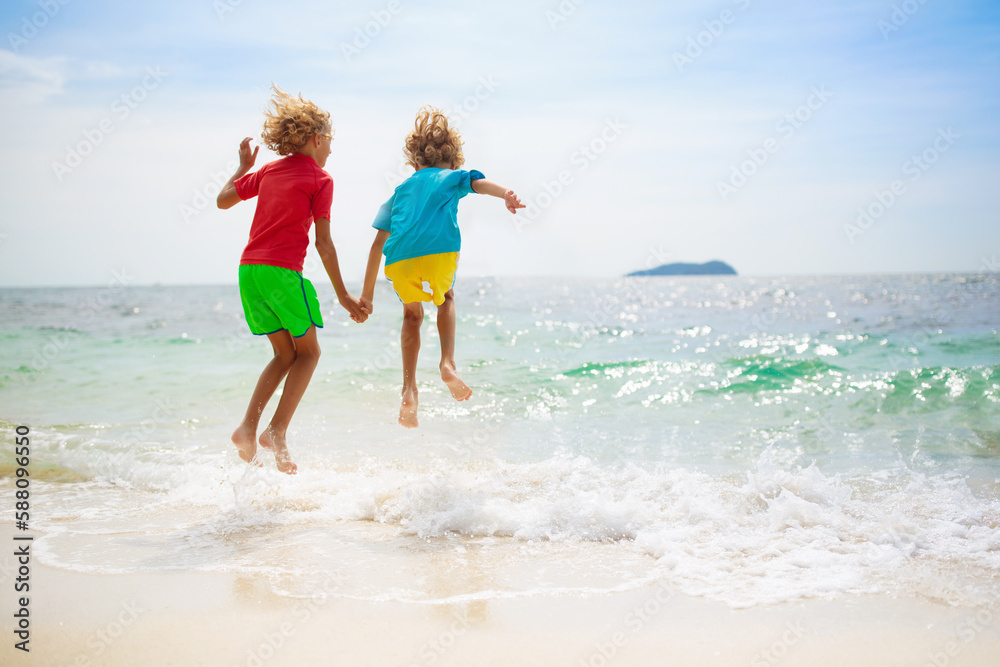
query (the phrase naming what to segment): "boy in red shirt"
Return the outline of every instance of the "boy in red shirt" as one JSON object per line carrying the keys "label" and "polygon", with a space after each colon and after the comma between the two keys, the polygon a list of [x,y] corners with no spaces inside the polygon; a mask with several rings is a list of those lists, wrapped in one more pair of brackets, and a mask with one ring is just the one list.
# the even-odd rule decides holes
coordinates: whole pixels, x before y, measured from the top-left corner
{"label": "boy in red shirt", "polygon": [[278,470],[293,475],[298,469],[289,454],[286,442],[286,429],[308,385],[320,355],[316,329],[324,325],[314,286],[301,273],[309,241],[309,229],[315,223],[317,249],[340,302],[355,322],[362,322],[368,317],[358,300],[348,293],[342,279],[335,247],[330,234],[330,214],[334,181],[323,169],[331,152],[332,130],[328,114],[310,101],[290,95],[274,86],[273,111],[267,111],[262,138],[265,145],[285,158],[268,163],[254,173],[248,173],[254,165],[259,147],[251,152],[249,136],[239,146],[240,166],[218,195],[217,207],[227,209],[244,200],[259,197],[248,242],[241,258],[239,272],[240,290],[246,319],[252,333],[268,337],[275,354],[260,376],[242,422],[231,437],[242,460],[254,463],[257,451],[257,428],[263,409],[284,378],[284,389],[274,415],[259,439],[260,446],[274,452]]}

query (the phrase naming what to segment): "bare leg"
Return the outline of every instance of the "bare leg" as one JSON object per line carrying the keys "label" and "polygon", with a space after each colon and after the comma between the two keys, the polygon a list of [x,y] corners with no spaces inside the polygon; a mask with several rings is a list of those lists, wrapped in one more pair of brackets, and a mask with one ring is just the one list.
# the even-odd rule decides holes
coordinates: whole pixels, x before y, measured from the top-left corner
{"label": "bare leg", "polygon": [[445,295],[445,301],[438,307],[437,318],[437,326],[440,338],[441,352],[440,371],[442,379],[449,389],[453,398],[459,401],[467,400],[472,396],[472,391],[457,374],[454,358],[455,345],[456,315],[453,290],[449,290]]}
{"label": "bare leg", "polygon": [[305,335],[293,340],[295,348],[295,359],[288,371],[281,398],[271,421],[259,438],[259,443],[262,447],[272,450],[275,456],[277,467],[282,473],[295,474],[298,466],[291,460],[286,443],[286,431],[292,417],[307,388],[320,357],[320,351],[315,327],[311,326]]}
{"label": "bare leg", "polygon": [[236,446],[241,459],[249,463],[254,462],[257,450],[256,433],[261,415],[266,405],[293,364],[296,355],[294,343],[287,331],[280,331],[268,336],[274,352],[274,356],[261,373],[242,422],[234,432],[231,439]]}
{"label": "bare leg", "polygon": [[417,363],[420,346],[420,329],[423,322],[424,314],[422,302],[404,304],[404,315],[401,333],[401,343],[403,367],[403,383],[401,403],[398,421],[402,426],[415,429],[418,425],[417,411],[418,403],[418,395],[416,383],[416,373]]}

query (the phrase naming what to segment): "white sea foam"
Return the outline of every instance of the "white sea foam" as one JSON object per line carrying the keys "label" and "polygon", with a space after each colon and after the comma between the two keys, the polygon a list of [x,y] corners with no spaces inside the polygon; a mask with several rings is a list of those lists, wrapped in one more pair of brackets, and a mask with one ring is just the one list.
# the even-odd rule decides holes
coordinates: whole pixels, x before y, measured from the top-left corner
{"label": "white sea foam", "polygon": [[[931,476],[902,467],[877,474],[827,475],[817,466],[788,465],[781,450],[767,449],[747,473],[718,475],[680,467],[599,464],[582,456],[558,456],[538,462],[479,461],[465,464],[443,461],[430,465],[372,458],[352,466],[316,465],[291,478],[274,471],[221,462],[217,454],[178,460],[125,451],[100,456],[92,446],[59,449],[64,464],[75,465],[74,451],[87,452],[86,469],[92,475],[91,506],[86,508],[69,498],[39,526],[49,532],[38,550],[50,563],[92,571],[191,568],[267,574],[277,582],[293,576],[313,580],[316,570],[348,562],[371,576],[350,595],[423,601],[431,594],[405,579],[381,586],[395,557],[374,557],[372,529],[393,543],[386,551],[398,555],[428,540],[489,547],[490,558],[519,560],[521,544],[559,559],[560,567],[583,567],[606,544],[619,550],[607,567],[614,576],[601,584],[608,590],[635,580],[659,579],[685,593],[720,600],[734,607],[861,593],[921,594],[964,604],[984,603],[1000,593],[1000,504],[994,495],[975,495],[960,475]],[[542,594],[589,588],[542,577],[525,586],[497,587],[496,595]],[[98,544],[98,537],[119,547],[103,546],[99,560],[78,549],[81,542]],[[474,587],[448,595],[489,595],[488,590]],[[366,535],[358,541],[334,535],[357,529]],[[58,499],[64,491],[53,484],[45,490]]]}

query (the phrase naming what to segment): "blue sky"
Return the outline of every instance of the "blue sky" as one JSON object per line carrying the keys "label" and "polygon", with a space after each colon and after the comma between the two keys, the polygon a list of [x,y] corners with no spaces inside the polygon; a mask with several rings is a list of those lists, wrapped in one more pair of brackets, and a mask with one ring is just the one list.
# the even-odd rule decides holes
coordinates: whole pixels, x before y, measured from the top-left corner
{"label": "blue sky", "polygon": [[[124,272],[133,283],[233,283],[254,207],[250,201],[225,212],[213,208],[217,183],[230,176],[241,137],[259,137],[270,82],[310,98],[331,112],[336,135],[327,170],[335,177],[334,236],[347,282],[360,282],[372,236],[371,219],[403,175],[401,145],[418,107],[430,103],[449,111],[465,136],[467,165],[516,190],[533,207],[512,217],[492,198],[469,196],[460,206],[463,275],[613,276],[671,261],[726,260],[744,275],[838,274],[1000,270],[1000,5],[994,2],[721,0],[709,2],[512,1],[507,3],[214,0],[142,3],[44,0],[5,2],[0,10],[0,112],[8,134],[0,166],[0,286],[105,284]],[[326,280],[312,252],[306,275]],[[275,157],[262,149],[258,165]]]}

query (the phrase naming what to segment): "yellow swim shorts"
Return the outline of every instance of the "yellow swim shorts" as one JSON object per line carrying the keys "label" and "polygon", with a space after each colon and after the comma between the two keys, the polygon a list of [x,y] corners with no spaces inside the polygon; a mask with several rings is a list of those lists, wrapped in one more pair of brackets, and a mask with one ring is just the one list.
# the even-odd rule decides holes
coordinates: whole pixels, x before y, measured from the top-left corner
{"label": "yellow swim shorts", "polygon": [[[451,252],[422,256],[398,261],[385,266],[384,275],[391,281],[398,296],[403,303],[409,303],[433,301],[434,305],[441,305],[445,299],[445,295],[452,287],[455,281],[459,252]],[[424,286],[426,282],[429,286],[429,293]]]}

